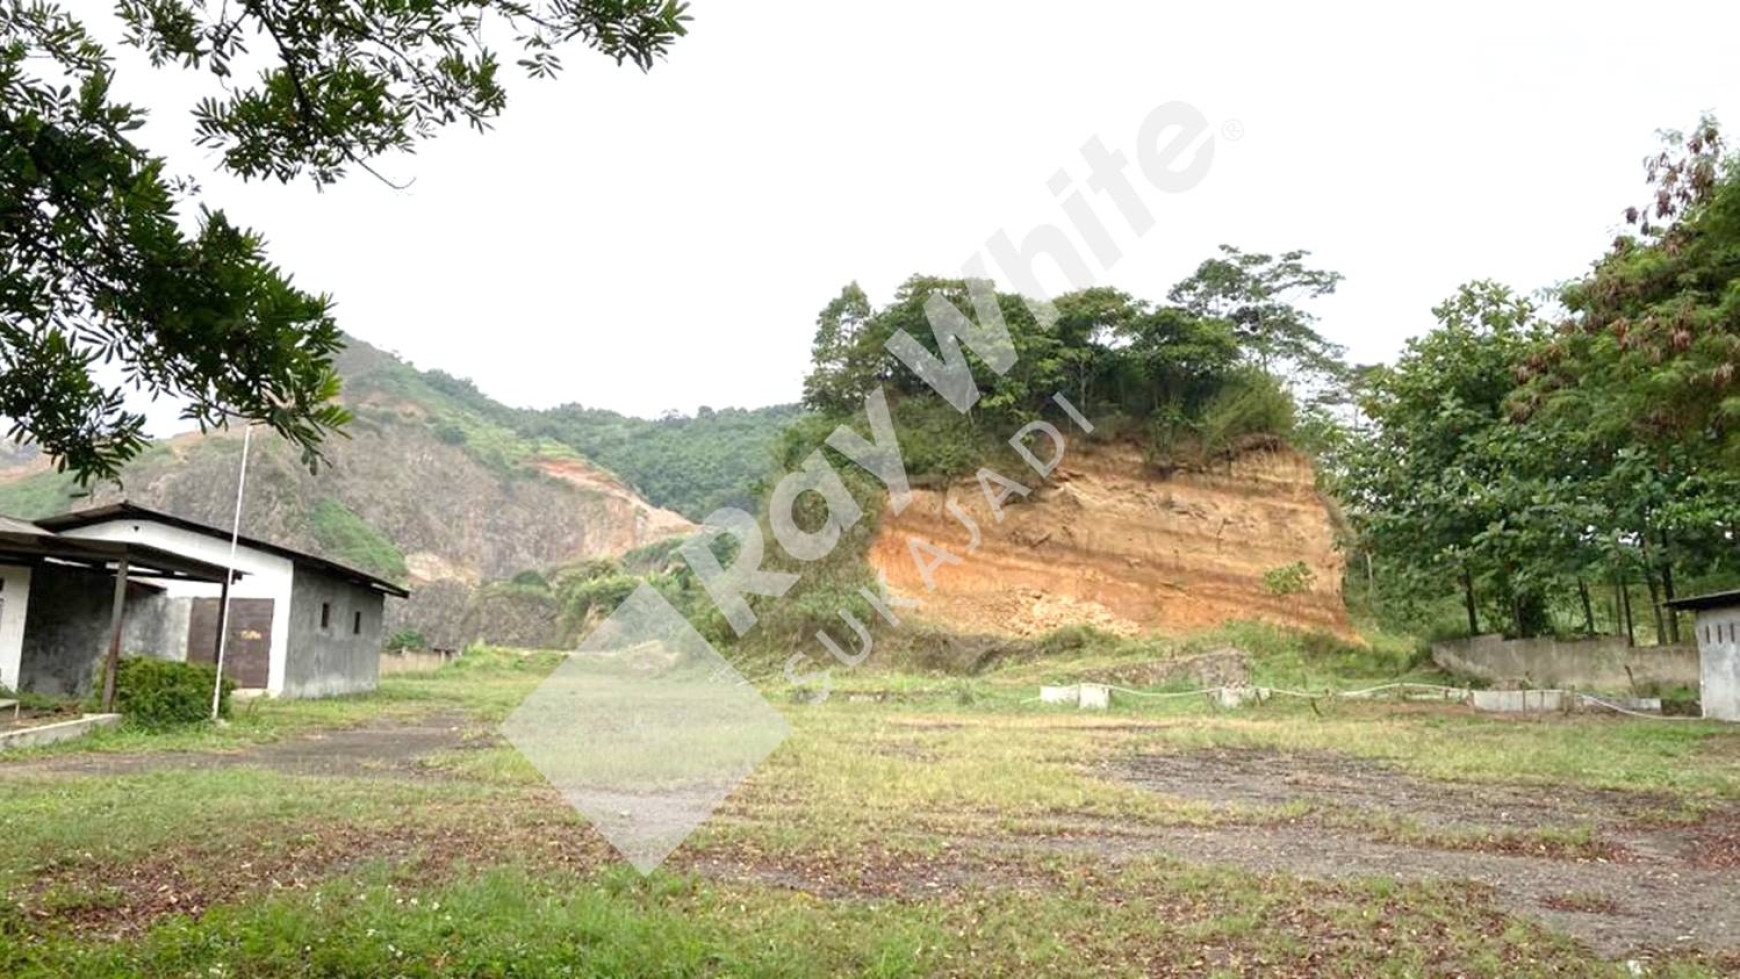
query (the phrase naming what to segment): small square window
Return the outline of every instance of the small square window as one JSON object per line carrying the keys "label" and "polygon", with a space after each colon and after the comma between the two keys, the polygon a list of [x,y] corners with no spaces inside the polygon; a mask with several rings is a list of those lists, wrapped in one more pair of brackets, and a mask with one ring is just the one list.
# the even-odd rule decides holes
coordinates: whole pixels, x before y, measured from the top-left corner
{"label": "small square window", "polygon": [[321,609],[320,628],[325,629],[330,629],[331,625],[331,613],[332,609],[330,603],[322,603]]}
{"label": "small square window", "polygon": [[362,635],[363,616],[361,611],[354,612],[353,629],[353,635]]}

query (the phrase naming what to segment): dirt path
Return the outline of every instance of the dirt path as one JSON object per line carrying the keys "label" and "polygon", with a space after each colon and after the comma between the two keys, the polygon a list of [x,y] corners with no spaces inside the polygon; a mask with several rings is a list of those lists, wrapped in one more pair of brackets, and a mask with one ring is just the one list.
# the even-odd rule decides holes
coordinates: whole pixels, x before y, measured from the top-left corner
{"label": "dirt path", "polygon": [[84,753],[53,756],[0,765],[0,778],[51,775],[113,775],[165,770],[194,770],[252,766],[298,775],[347,776],[425,777],[432,771],[421,763],[423,758],[435,752],[462,746],[468,718],[457,714],[439,714],[418,718],[383,721],[361,727],[328,729],[285,741],[265,743],[227,751],[124,753]]}
{"label": "dirt path", "polygon": [[1326,815],[1342,811],[1408,820],[1444,831],[1591,829],[1612,848],[1616,859],[1577,859],[1408,845],[1384,841],[1327,819],[1308,819],[1280,827],[1242,824],[1141,830],[1022,841],[1022,845],[1100,853],[1116,861],[1157,852],[1192,861],[1319,878],[1386,876],[1402,880],[1469,879],[1491,886],[1499,903],[1511,911],[1538,917],[1614,957],[1648,946],[1740,949],[1740,809],[1723,808],[1690,825],[1663,827],[1659,816],[1681,808],[1672,797],[1516,784],[1469,784],[1423,780],[1375,762],[1327,754],[1220,750],[1139,759],[1108,774],[1169,795],[1224,806],[1278,806],[1303,800],[1321,805]]}
{"label": "dirt path", "polygon": [[[905,865],[843,883],[828,868],[781,868],[762,858],[679,854],[672,866],[715,878],[751,880],[833,896],[886,892],[929,895],[972,886],[1026,886],[1032,865],[1013,856],[1022,851],[1092,854],[1114,865],[1152,856],[1314,878],[1388,877],[1400,880],[1473,880],[1489,887],[1500,907],[1545,921],[1615,959],[1662,948],[1740,952],[1740,807],[1719,808],[1686,825],[1664,825],[1663,813],[1685,813],[1677,800],[1667,796],[1513,784],[1469,784],[1422,779],[1378,763],[1331,754],[1217,750],[1139,758],[1101,773],[1157,792],[1229,810],[1227,822],[1208,826],[1174,827],[1094,818],[1054,823],[1044,834],[1019,832],[955,840],[955,856],[921,868]],[[327,731],[232,751],[62,755],[0,765],[0,777],[84,776],[255,766],[295,775],[403,778],[446,777],[423,762],[432,753],[464,746],[468,717],[444,714]],[[1553,856],[1394,842],[1375,833],[1373,818],[1391,817],[1424,828],[1424,844],[1439,830],[1464,847],[1474,833],[1589,828],[1610,857],[1599,859],[1573,851]],[[553,820],[539,830],[565,842],[584,837],[603,859],[613,859],[589,831]],[[780,806],[751,805],[726,815],[753,823],[777,822],[795,814]],[[1315,806],[1304,818],[1263,822],[1261,811],[1297,802]],[[533,807],[560,807],[553,792]]]}

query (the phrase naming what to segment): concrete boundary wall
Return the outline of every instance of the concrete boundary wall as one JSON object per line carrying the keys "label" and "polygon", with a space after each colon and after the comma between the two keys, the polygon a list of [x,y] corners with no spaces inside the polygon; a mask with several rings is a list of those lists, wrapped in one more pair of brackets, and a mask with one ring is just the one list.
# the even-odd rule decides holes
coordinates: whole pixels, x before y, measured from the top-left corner
{"label": "concrete boundary wall", "polygon": [[408,650],[396,652],[383,651],[380,658],[379,673],[383,675],[432,672],[457,659],[457,653],[423,650]]}
{"label": "concrete boundary wall", "polygon": [[86,714],[79,718],[0,733],[0,750],[45,745],[83,736],[98,728],[118,724],[121,719],[121,714]]}
{"label": "concrete boundary wall", "polygon": [[1629,691],[1635,684],[1698,688],[1700,680],[1699,653],[1693,646],[1630,647],[1622,636],[1563,641],[1548,637],[1508,640],[1494,634],[1432,644],[1433,661],[1450,672],[1497,683],[1514,681],[1541,688],[1570,687],[1585,689]]}

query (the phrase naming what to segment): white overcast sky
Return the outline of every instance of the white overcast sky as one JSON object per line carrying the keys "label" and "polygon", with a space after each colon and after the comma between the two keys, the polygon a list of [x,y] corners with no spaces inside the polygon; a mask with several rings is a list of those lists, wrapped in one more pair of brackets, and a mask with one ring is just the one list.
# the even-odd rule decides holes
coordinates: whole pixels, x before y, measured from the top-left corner
{"label": "white overcast sky", "polygon": [[[695,0],[692,31],[650,75],[574,50],[556,82],[513,81],[507,113],[486,136],[455,128],[382,170],[413,185],[397,191],[360,173],[336,189],[242,183],[214,172],[214,156],[192,147],[187,111],[210,77],[146,67],[134,51],[120,52],[119,95],[153,110],[148,143],[205,184],[205,202],[268,234],[272,256],[306,288],[333,293],[343,329],[417,363],[473,378],[490,395],[520,407],[575,402],[649,416],[670,408],[784,403],[798,398],[816,311],[854,278],[880,303],[912,272],[954,274],[999,229],[1020,242],[1032,228],[1065,221],[1047,182],[1060,168],[1085,178],[1080,148],[1091,137],[1133,156],[1139,124],[1157,104],[1183,100],[1243,138],[1216,137],[1212,170],[1193,191],[1160,195],[1131,170],[1158,222],[1146,236],[1131,235],[1106,198],[1088,194],[1124,254],[1094,279],[1156,300],[1223,241],[1256,251],[1303,247],[1347,278],[1339,294],[1317,306],[1323,330],[1360,362],[1387,359],[1431,324],[1429,308],[1463,280],[1491,276],[1528,291],[1579,274],[1612,238],[1623,206],[1643,199],[1641,159],[1656,146],[1656,129],[1689,127],[1708,109],[1740,131],[1740,78],[1732,58],[1740,4],[1681,5],[1670,22],[1651,4],[1478,3],[1411,5],[930,2],[826,3]],[[92,23],[106,19],[107,4],[89,3]]]}

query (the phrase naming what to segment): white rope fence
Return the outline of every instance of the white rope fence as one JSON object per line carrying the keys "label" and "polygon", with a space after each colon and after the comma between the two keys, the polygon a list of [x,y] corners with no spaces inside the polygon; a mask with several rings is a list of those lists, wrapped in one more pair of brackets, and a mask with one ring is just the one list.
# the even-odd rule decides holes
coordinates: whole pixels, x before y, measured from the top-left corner
{"label": "white rope fence", "polygon": [[[1274,687],[1235,685],[1226,685],[1183,691],[1146,691],[1109,684],[1095,684],[1122,695],[1156,701],[1204,697],[1225,699],[1226,693],[1233,692],[1239,697],[1252,696],[1260,702],[1276,695],[1313,701],[1343,699],[1368,700],[1388,691],[1418,690],[1439,693],[1445,701],[1472,702],[1473,689],[1446,685],[1403,681],[1388,683],[1362,689],[1342,691],[1327,688],[1320,692],[1303,691]],[[1637,710],[1591,695],[1563,689],[1526,690],[1526,694],[1567,696],[1583,706],[1593,706],[1627,716],[1650,720],[1681,722],[1703,720],[1697,717],[1660,715]],[[1023,699],[1020,704],[1044,702],[1046,698],[1042,696]]]}

